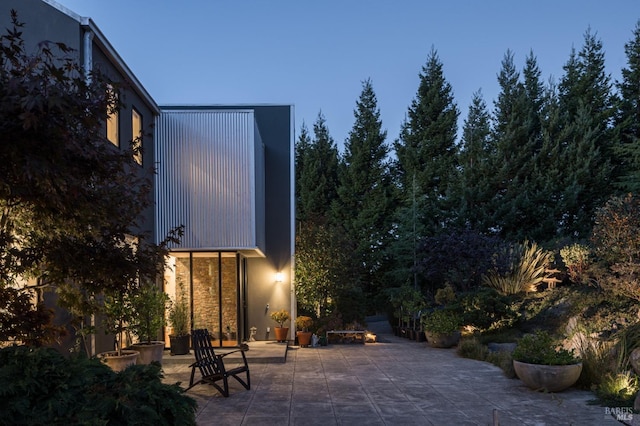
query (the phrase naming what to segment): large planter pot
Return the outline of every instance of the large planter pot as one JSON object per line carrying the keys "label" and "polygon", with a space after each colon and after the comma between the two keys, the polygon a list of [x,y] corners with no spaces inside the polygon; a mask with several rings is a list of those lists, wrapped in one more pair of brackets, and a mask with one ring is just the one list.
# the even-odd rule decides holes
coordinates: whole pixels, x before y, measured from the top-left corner
{"label": "large planter pot", "polygon": [[456,345],[459,342],[461,335],[459,331],[456,331],[452,333],[436,333],[425,331],[425,335],[429,345],[435,348],[449,348]]}
{"label": "large planter pot", "polygon": [[181,335],[180,336],[172,335],[169,336],[170,340],[170,355],[182,355],[189,354],[190,348],[190,334]]}
{"label": "large planter pot", "polygon": [[275,327],[274,329],[275,337],[278,342],[285,342],[288,340],[288,336],[289,328],[287,327]]}
{"label": "large planter pot", "polygon": [[122,350],[122,355],[119,356],[117,351],[110,351],[98,354],[98,358],[104,363],[108,365],[112,370],[117,372],[122,371],[128,367],[136,364],[137,359],[139,355],[139,351],[129,350]]}
{"label": "large planter pot", "polygon": [[522,382],[528,387],[535,390],[540,390],[550,392],[559,392],[572,386],[578,379],[582,370],[582,363],[567,365],[548,365],[532,364],[521,362],[514,360],[513,363],[515,372]]}
{"label": "large planter pot", "polygon": [[303,347],[306,347],[310,345],[312,336],[312,332],[307,332],[299,331],[296,333],[298,341],[298,344]]}
{"label": "large planter pot", "polygon": [[140,352],[137,360],[137,364],[141,364],[146,365],[150,364],[155,361],[161,364],[163,356],[165,343],[162,341],[153,341],[149,343],[137,343],[133,345],[130,349]]}

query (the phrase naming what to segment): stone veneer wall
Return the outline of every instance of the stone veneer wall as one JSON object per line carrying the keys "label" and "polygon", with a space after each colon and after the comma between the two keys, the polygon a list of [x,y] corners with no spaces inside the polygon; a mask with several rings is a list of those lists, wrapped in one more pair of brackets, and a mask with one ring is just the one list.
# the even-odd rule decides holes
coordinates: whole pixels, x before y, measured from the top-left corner
{"label": "stone veneer wall", "polygon": [[[212,254],[212,257],[193,257],[193,304],[194,310],[193,314],[194,328],[207,328],[216,339],[220,338],[220,330],[219,319],[220,307],[218,303],[218,293],[219,289],[218,276],[218,259],[217,254]],[[237,270],[235,257],[222,257],[222,336],[223,340],[237,341]],[[185,284],[189,282],[189,258],[181,258],[176,268],[176,275],[178,280],[184,280]]]}

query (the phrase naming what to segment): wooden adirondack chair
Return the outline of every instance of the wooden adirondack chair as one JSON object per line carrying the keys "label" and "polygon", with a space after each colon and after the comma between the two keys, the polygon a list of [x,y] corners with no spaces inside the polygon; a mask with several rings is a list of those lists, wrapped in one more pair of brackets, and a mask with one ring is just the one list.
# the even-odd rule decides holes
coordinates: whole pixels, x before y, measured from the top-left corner
{"label": "wooden adirondack chair", "polygon": [[[229,389],[228,378],[232,377],[235,379],[248,390],[250,389],[250,373],[244,349],[240,349],[219,354],[216,354],[211,343],[211,338],[207,329],[198,329],[192,331],[192,343],[196,361],[190,365],[192,369],[188,390],[198,384],[209,384],[213,386],[225,397],[229,397]],[[229,354],[240,352],[242,356],[243,364],[237,367],[228,370],[225,366],[224,359]],[[199,381],[194,382],[194,377],[197,368],[200,372],[202,377]],[[238,376],[246,372],[246,381]],[[222,387],[218,382],[222,381]]]}

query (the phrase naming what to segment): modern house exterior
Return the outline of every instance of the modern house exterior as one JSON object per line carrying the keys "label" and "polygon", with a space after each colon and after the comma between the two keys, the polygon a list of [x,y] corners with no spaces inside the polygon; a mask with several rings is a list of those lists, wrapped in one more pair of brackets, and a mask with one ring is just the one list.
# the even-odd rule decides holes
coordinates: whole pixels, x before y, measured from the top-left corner
{"label": "modern house exterior", "polygon": [[[295,317],[295,298],[293,293],[294,215],[294,117],[292,105],[188,105],[158,106],[91,18],[79,16],[53,0],[0,0],[0,21],[6,29],[10,24],[10,10],[16,10],[20,21],[24,23],[23,34],[27,49],[33,49],[43,40],[61,42],[74,49],[85,71],[99,69],[113,80],[127,83],[122,99],[124,106],[117,114],[105,117],[105,142],[124,148],[142,132],[142,155],[135,158],[142,174],[155,174],[152,206],[141,219],[141,228],[159,242],[170,229],[183,224],[185,233],[181,243],[171,248],[172,252],[164,279],[165,291],[173,298],[184,292],[189,302],[192,328],[209,328],[219,345],[237,345],[252,335],[257,340],[274,340],[274,335],[270,328],[275,325],[268,315],[275,309],[287,309]],[[95,353],[113,349],[113,339],[97,333],[90,349]]]}
{"label": "modern house exterior", "polygon": [[271,328],[275,325],[268,315],[274,310],[284,309],[296,311],[290,284],[294,243],[293,212],[293,107],[286,105],[199,106],[162,106],[155,133],[156,149],[158,159],[156,233],[163,236],[176,224],[185,225],[185,234],[179,246],[172,247],[171,264],[165,275],[166,291],[173,298],[185,293],[189,301],[193,328],[208,328],[219,345],[235,345],[251,337],[257,340],[269,340],[275,338]]}

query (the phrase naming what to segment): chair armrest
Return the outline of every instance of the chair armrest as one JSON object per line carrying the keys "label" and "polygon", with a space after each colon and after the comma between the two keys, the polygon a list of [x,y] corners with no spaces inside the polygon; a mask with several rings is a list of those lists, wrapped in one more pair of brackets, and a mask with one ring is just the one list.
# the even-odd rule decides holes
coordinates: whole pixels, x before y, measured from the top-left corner
{"label": "chair armrest", "polygon": [[228,355],[239,352],[244,352],[244,350],[242,349],[238,349],[236,350],[232,350],[234,351],[227,352],[220,354],[216,354],[217,357],[222,358]]}
{"label": "chair armrest", "polygon": [[[201,362],[210,361],[212,360],[212,357],[208,356],[204,357],[201,360],[197,361],[188,366],[191,368],[192,367],[198,367]],[[223,356],[218,354],[216,354],[214,358],[217,359],[222,359]]]}

